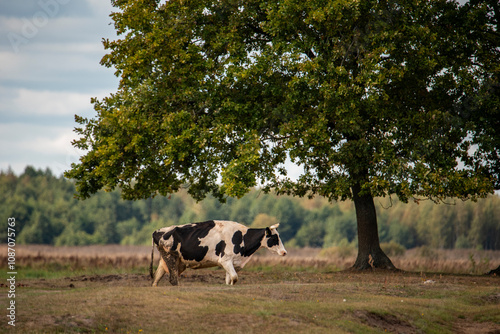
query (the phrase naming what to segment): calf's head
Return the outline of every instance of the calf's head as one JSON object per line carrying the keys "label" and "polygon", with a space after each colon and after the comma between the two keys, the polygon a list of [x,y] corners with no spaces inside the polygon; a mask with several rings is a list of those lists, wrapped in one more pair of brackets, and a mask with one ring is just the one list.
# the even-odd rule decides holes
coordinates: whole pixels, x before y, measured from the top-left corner
{"label": "calf's head", "polygon": [[281,256],[285,256],[287,253],[286,249],[284,247],[277,230],[279,224],[275,224],[270,227],[266,228],[265,238],[264,238],[263,242],[263,246],[276,253]]}

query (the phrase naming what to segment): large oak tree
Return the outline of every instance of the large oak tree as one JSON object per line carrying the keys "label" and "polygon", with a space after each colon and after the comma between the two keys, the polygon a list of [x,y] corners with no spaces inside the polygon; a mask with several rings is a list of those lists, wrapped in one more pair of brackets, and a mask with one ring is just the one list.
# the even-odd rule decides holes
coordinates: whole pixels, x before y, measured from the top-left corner
{"label": "large oak tree", "polygon": [[[97,116],[91,119],[76,117],[80,138],[72,144],[87,151],[65,176],[76,180],[78,195],[84,199],[99,190],[120,187],[124,198],[136,199],[173,193],[185,186],[196,200],[211,194],[222,200],[225,196],[243,196],[252,186],[300,196],[322,195],[333,201],[352,199],[356,207],[359,248],[355,268],[395,268],[379,246],[376,211],[373,198],[377,196],[396,196],[403,201],[427,199],[439,202],[449,197],[472,199],[489,194],[498,183],[499,162],[498,119],[499,60],[498,5],[493,1],[474,1],[462,6],[452,1],[291,0],[275,1],[251,0],[117,0],[112,3],[118,10],[112,17],[120,39],[103,41],[108,53],[102,60],[103,65],[114,68],[121,79],[117,92],[101,100],[93,100]],[[299,179],[288,178],[285,166],[288,159],[304,168]]]}

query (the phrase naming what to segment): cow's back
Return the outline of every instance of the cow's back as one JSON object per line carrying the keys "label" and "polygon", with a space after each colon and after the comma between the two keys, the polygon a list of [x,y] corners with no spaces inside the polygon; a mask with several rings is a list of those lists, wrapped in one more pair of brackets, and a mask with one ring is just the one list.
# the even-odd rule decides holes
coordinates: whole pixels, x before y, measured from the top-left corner
{"label": "cow's back", "polygon": [[211,220],[211,221],[175,226],[160,229],[155,232],[154,237],[158,245],[162,246],[168,251],[172,251],[177,253],[182,261],[190,268],[199,268],[219,265],[222,258],[232,258],[241,256],[234,250],[238,250],[238,246],[241,242],[237,237],[245,234],[248,229],[246,226],[232,221]]}

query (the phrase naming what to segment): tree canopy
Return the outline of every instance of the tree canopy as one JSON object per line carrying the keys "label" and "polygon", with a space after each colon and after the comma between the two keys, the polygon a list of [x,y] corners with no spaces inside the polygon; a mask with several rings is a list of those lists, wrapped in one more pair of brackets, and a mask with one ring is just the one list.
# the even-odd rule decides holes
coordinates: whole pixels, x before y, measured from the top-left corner
{"label": "tree canopy", "polygon": [[[77,117],[79,138],[73,145],[88,151],[65,175],[75,180],[79,197],[86,198],[100,189],[120,187],[125,198],[136,199],[173,193],[184,187],[198,200],[210,193],[220,199],[229,196],[241,197],[254,186],[261,185],[264,189],[302,196],[322,195],[331,200],[353,199],[357,208],[359,244],[371,244],[363,253],[365,265],[369,256],[380,258],[373,196],[396,196],[401,200],[428,198],[438,202],[447,197],[473,198],[484,196],[499,186],[498,91],[500,60],[498,26],[498,4],[494,1],[472,1],[464,5],[451,1],[355,1],[341,0],[319,1],[206,0],[138,1],[116,0],[112,4],[119,9],[112,17],[120,39],[103,41],[108,52],[101,64],[114,68],[121,79],[117,92],[101,100],[93,100],[97,116],[91,120]],[[289,178],[284,167],[288,159],[303,167],[305,172],[296,180]]]}

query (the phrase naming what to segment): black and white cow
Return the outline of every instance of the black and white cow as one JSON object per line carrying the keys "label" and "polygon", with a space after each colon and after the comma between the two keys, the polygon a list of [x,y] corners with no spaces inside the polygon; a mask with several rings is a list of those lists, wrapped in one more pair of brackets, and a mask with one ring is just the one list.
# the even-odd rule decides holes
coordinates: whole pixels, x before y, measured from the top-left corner
{"label": "black and white cow", "polygon": [[[237,270],[243,268],[257,250],[264,247],[282,256],[287,254],[277,230],[278,224],[262,229],[254,229],[235,222],[214,220],[203,222],[162,228],[155,231],[152,235],[152,242],[153,250],[151,255],[150,274],[154,280],[152,285],[156,286],[165,273],[169,272],[171,285],[177,285],[179,275],[187,268],[195,269],[218,266],[223,267],[226,271],[226,284],[235,284],[238,279]],[[155,244],[161,255],[160,263],[154,277],[152,268]]]}

